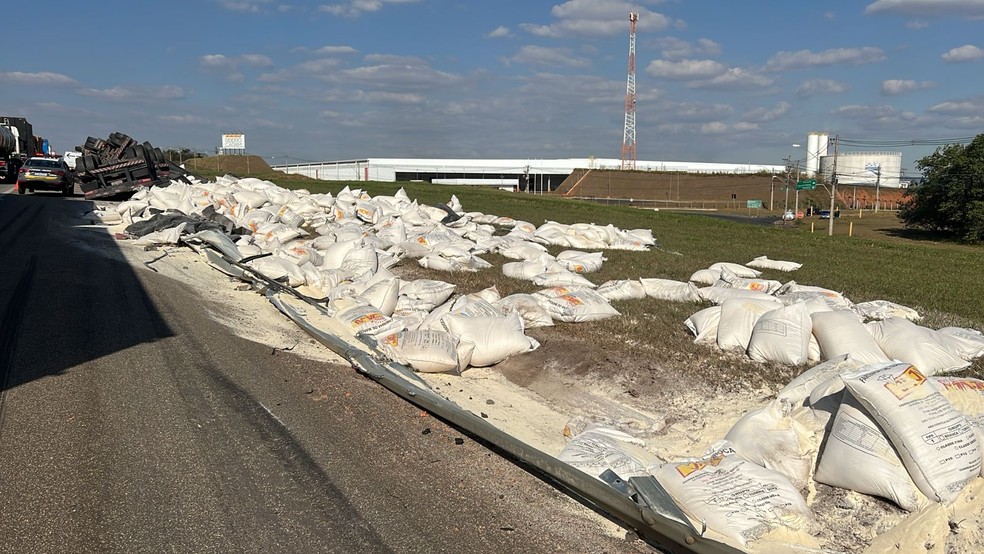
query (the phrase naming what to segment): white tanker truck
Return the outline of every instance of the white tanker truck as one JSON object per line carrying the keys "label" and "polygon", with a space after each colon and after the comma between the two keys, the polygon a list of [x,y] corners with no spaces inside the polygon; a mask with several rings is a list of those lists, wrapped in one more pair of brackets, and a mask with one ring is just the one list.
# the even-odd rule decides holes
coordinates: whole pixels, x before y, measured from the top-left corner
{"label": "white tanker truck", "polygon": [[12,125],[4,118],[0,120],[0,183],[12,183],[16,181],[18,171],[27,157],[33,152],[33,148],[28,148],[28,142],[33,142],[33,136],[28,133],[29,141],[22,137],[18,126]]}

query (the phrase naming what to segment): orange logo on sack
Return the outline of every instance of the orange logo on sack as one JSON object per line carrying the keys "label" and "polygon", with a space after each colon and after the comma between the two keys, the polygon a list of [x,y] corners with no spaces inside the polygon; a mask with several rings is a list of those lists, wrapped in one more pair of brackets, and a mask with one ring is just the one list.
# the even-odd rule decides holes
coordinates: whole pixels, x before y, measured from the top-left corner
{"label": "orange logo on sack", "polygon": [[397,347],[399,343],[399,339],[397,334],[392,334],[387,336],[383,339],[383,343],[392,347]]}
{"label": "orange logo on sack", "polygon": [[764,291],[766,287],[762,284],[760,283],[754,282],[749,285],[749,290],[756,291]]}
{"label": "orange logo on sack", "polygon": [[583,305],[585,303],[579,298],[574,296],[568,295],[564,295],[559,298],[573,306]]}
{"label": "orange logo on sack", "polygon": [[377,312],[364,315],[357,318],[352,322],[353,327],[359,327],[365,324],[383,320],[383,314]]}
{"label": "orange logo on sack", "polygon": [[695,472],[709,466],[717,467],[724,458],[723,454],[712,458],[704,462],[693,462],[677,465],[676,468],[682,477],[686,477]]}
{"label": "orange logo on sack", "polygon": [[885,384],[885,387],[896,396],[900,400],[911,393],[926,381],[926,377],[921,374],[918,369],[913,366],[910,366],[892,381]]}

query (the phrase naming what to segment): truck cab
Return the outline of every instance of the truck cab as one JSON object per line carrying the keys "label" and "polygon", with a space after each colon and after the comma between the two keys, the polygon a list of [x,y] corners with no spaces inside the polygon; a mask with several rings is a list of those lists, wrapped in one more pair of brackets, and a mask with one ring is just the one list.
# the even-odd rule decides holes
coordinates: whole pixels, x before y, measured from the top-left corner
{"label": "truck cab", "polygon": [[82,155],[82,153],[77,151],[66,151],[62,157],[66,164],[70,169],[75,170],[77,161]]}

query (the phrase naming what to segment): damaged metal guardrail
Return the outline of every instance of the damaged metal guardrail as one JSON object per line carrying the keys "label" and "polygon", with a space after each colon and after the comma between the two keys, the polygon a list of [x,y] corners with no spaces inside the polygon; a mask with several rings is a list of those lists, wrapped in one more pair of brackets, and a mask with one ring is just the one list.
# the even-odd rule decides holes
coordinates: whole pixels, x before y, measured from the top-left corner
{"label": "damaged metal guardrail", "polygon": [[482,440],[536,470],[541,476],[583,504],[610,517],[636,532],[644,541],[666,552],[731,553],[739,551],[725,544],[703,537],[703,530],[697,530],[654,477],[632,477],[625,481],[609,470],[599,480],[566,463],[519,440],[436,393],[413,371],[378,355],[372,339],[355,335],[340,326],[315,326],[306,316],[309,309],[319,321],[335,320],[318,301],[264,275],[244,263],[249,259],[234,259],[235,246],[228,237],[216,231],[204,231],[181,239],[183,243],[202,253],[221,271],[265,289],[267,298],[280,311],[311,336],[350,363],[355,369],[404,399]]}

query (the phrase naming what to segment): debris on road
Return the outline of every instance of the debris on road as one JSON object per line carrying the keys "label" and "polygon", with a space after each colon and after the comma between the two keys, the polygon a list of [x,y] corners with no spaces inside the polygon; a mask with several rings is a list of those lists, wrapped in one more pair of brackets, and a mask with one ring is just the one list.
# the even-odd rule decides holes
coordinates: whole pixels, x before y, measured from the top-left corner
{"label": "debris on road", "polygon": [[[984,353],[984,335],[973,329],[932,329],[918,326],[916,310],[882,300],[855,305],[844,294],[820,287],[763,279],[759,270],[726,261],[696,272],[689,283],[653,278],[611,281],[599,287],[586,277],[604,263],[603,249],[645,250],[656,245],[650,231],[581,224],[563,225],[548,221],[540,226],[495,215],[465,211],[455,196],[439,208],[418,205],[401,190],[393,196],[376,196],[346,187],[335,196],[285,189],[259,179],[224,176],[213,182],[189,181],[139,190],[117,209],[127,231],[166,245],[174,241],[196,247],[212,266],[265,292],[285,315],[387,388],[545,471],[645,534],[689,546],[746,548],[769,544],[776,548],[821,548],[813,536],[817,525],[847,525],[816,517],[830,508],[815,493],[816,481],[883,497],[917,514],[931,505],[962,506],[980,489],[981,448],[977,415],[953,405],[933,374],[949,371]],[[585,321],[619,315],[609,302],[646,296],[677,302],[712,302],[686,320],[697,341],[763,360],[793,366],[815,364],[770,401],[709,442],[705,455],[696,457],[658,456],[660,436],[648,429],[637,434],[617,421],[585,427],[568,437],[568,447],[545,455],[502,433],[491,424],[500,415],[466,412],[432,390],[415,371],[466,375],[540,347],[524,330],[536,325]],[[940,448],[959,448],[961,464],[944,472],[923,460],[890,460],[885,453],[913,449],[913,434],[902,432],[888,400],[864,387],[875,375],[899,400],[932,398],[933,413],[947,418],[925,432],[939,433]],[[479,256],[494,252],[518,261],[502,273],[545,287],[535,294],[501,297],[494,288],[468,293],[438,280],[400,280],[394,269],[408,259],[444,271],[476,271],[489,265]],[[837,444],[854,441],[884,446],[869,459],[895,465],[896,474],[917,483],[918,502],[829,475],[853,471],[860,462],[842,463]],[[794,270],[799,264],[760,258],[749,264],[777,271]],[[554,258],[545,245],[588,250],[569,250]],[[557,455],[589,470],[582,474],[557,459]],[[682,522],[664,515],[675,510],[685,515]],[[825,469],[819,477],[813,474],[819,462]],[[926,357],[937,346],[939,357]]]}

